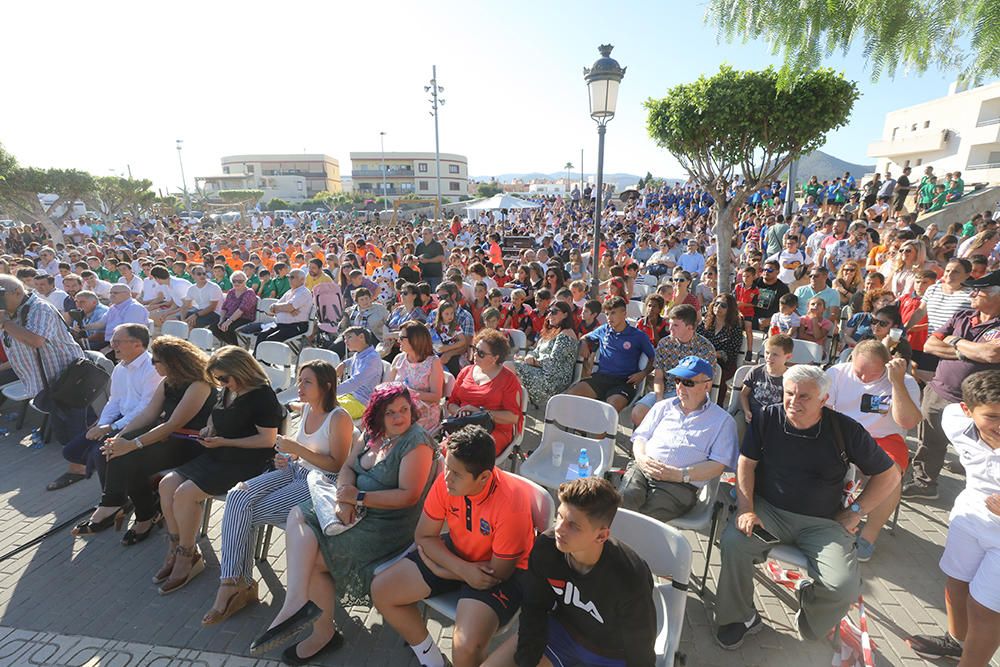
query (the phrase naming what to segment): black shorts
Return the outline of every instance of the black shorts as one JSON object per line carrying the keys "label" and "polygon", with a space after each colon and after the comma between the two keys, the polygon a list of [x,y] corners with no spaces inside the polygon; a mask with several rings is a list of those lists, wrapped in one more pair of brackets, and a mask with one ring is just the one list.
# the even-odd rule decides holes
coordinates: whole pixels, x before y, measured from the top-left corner
{"label": "black shorts", "polygon": [[520,607],[522,599],[522,592],[520,582],[521,570],[515,570],[511,577],[489,590],[478,590],[461,581],[440,578],[428,569],[417,551],[413,551],[405,557],[416,564],[424,581],[430,589],[430,598],[457,591],[460,599],[472,599],[480,601],[496,612],[500,628],[512,620]]}
{"label": "black shorts", "polygon": [[626,401],[631,401],[637,392],[637,387],[628,383],[625,378],[620,377],[607,374],[603,374],[598,371],[583,381],[592,388],[596,396],[597,400],[606,401],[610,397],[616,395],[620,395],[625,397]]}

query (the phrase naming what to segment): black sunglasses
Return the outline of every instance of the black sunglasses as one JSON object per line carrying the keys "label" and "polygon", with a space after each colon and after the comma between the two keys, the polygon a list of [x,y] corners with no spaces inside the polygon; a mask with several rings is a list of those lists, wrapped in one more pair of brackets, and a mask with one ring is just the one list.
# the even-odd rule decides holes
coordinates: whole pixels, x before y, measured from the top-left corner
{"label": "black sunglasses", "polygon": [[476,347],[474,351],[476,356],[480,359],[492,354],[491,352],[485,351],[481,348]]}
{"label": "black sunglasses", "polygon": [[214,377],[217,382],[222,385],[227,384],[230,380],[232,376],[226,375],[219,375]]}
{"label": "black sunglasses", "polygon": [[688,388],[692,388],[698,385],[702,381],[698,381],[677,377],[675,376],[673,379],[675,384],[680,384]]}
{"label": "black sunglasses", "polygon": [[890,327],[892,323],[891,322],[879,319],[873,319],[872,322],[873,326]]}

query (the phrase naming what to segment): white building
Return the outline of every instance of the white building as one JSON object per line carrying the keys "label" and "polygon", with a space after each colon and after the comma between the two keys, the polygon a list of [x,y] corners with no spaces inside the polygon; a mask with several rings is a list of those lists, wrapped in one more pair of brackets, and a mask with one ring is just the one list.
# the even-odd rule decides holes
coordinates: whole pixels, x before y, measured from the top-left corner
{"label": "white building", "polygon": [[[350,152],[351,165],[352,191],[377,196],[383,192],[383,164],[384,172],[385,194],[392,198],[408,195],[431,198],[437,195],[437,174],[434,152]],[[467,157],[459,154],[440,153],[441,172],[440,177],[441,196],[452,201],[468,194],[469,182]]]}
{"label": "white building", "polygon": [[259,189],[264,191],[263,203],[277,197],[287,201],[300,201],[314,196],[321,191],[341,192],[341,182],[339,162],[326,154],[249,154],[222,157],[222,174],[196,177],[196,183],[200,191],[210,198],[220,190],[243,189]]}
{"label": "white building", "polygon": [[886,116],[882,139],[869,145],[867,155],[877,159],[876,170],[880,172],[888,171],[896,177],[904,167],[910,166],[917,175],[922,173],[923,167],[932,166],[939,178],[949,172],[960,171],[966,183],[985,182],[993,184],[1000,183],[1000,81],[966,90],[952,83],[947,96],[909,107],[889,112]]}

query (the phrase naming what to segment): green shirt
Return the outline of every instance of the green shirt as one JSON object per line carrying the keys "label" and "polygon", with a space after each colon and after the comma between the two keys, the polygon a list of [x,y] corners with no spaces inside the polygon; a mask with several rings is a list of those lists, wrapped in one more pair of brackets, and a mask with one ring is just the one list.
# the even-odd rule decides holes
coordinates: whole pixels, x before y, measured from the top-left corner
{"label": "green shirt", "polygon": [[947,202],[947,191],[936,194],[930,207],[928,211],[936,211],[942,209]]}
{"label": "green shirt", "polygon": [[929,204],[933,201],[934,197],[935,184],[931,183],[929,180],[922,183],[920,187],[920,198],[919,200],[921,204]]}
{"label": "green shirt", "polygon": [[966,222],[963,226],[962,231],[962,236],[967,238],[976,235],[976,226],[971,220]]}
{"label": "green shirt", "polygon": [[232,284],[228,277],[224,277],[221,281],[215,280],[211,281],[219,285],[223,292],[226,292],[232,289]]}
{"label": "green shirt", "polygon": [[274,287],[276,294],[274,298],[279,298],[290,289],[290,280],[288,276],[271,279],[271,283]]}
{"label": "green shirt", "polygon": [[260,280],[258,276],[255,275],[248,278],[247,283],[247,288],[253,290],[259,294]]}

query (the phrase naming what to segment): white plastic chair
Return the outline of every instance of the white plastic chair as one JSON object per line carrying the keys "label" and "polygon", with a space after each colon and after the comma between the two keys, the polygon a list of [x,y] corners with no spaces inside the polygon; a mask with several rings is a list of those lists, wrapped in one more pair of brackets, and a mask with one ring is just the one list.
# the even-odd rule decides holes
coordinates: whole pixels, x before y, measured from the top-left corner
{"label": "white plastic chair", "polygon": [[[650,374],[637,388],[635,394],[624,411],[630,411],[646,394],[645,388],[653,373]],[[640,355],[639,361],[638,370],[644,370],[649,362],[649,357],[644,353]],[[592,372],[596,372],[598,366],[595,362]]]}
{"label": "white plastic chair", "polygon": [[[532,520],[536,533],[544,532],[553,526],[555,511],[554,502],[549,492],[540,486],[525,478],[500,470],[500,474],[513,483],[530,489],[532,498]],[[458,591],[430,598],[424,601],[426,605],[452,621],[457,617]],[[509,629],[517,615],[497,631],[497,635],[502,635]]]}
{"label": "white plastic chair", "polygon": [[642,302],[633,300],[629,300],[626,304],[626,317],[637,320],[642,317]]}
{"label": "white plastic chair", "polygon": [[160,331],[161,335],[168,335],[187,340],[189,335],[189,328],[186,322],[178,320],[166,320],[161,327]]}
{"label": "white plastic chair", "polygon": [[505,462],[509,461],[509,472],[516,474],[521,457],[520,447],[523,441],[524,435],[524,422],[528,408],[529,397],[527,389],[522,385],[521,389],[520,404],[522,415],[522,421],[521,428],[518,429],[516,423],[514,434],[511,442],[496,459],[495,465],[499,467],[503,466]]}
{"label": "white plastic chair", "polygon": [[213,352],[217,346],[217,342],[210,329],[204,328],[195,328],[190,331],[188,340],[198,348],[208,353]]}
{"label": "white plastic chair", "polygon": [[315,335],[316,327],[316,320],[314,316],[315,312],[315,303],[310,305],[310,310],[307,322],[307,329],[302,333],[282,341],[291,348],[294,354],[298,355],[302,349],[306,346],[310,338]]}
{"label": "white plastic chair", "polygon": [[272,298],[266,298],[264,299],[259,299],[257,306],[256,316],[255,320],[262,323],[274,321],[274,316],[269,313],[269,307],[277,303],[278,299]]}
{"label": "white plastic chair", "polygon": [[657,619],[657,634],[654,644],[657,667],[673,667],[683,627],[692,557],[692,551],[690,545],[677,529],[644,515],[625,509],[619,509],[611,526],[612,536],[629,546],[646,562],[655,577],[670,578],[670,582],[659,582],[655,584],[653,593]]}
{"label": "white plastic chair", "polygon": [[643,300],[650,294],[655,293],[655,287],[641,282],[637,279],[633,287],[633,298],[637,297]]}
{"label": "white plastic chair", "polygon": [[723,504],[717,497],[720,484],[721,476],[717,476],[711,480],[700,489],[696,505],[685,514],[666,523],[680,530],[700,531],[708,527],[708,543],[705,553],[705,565],[700,584],[695,591],[700,597],[704,597],[712,552],[713,551]]}
{"label": "white plastic chair", "polygon": [[722,369],[718,363],[713,364],[713,376],[712,385],[710,393],[710,400],[713,404],[717,402],[721,387],[721,381]]}
{"label": "white plastic chair", "polygon": [[819,344],[794,338],[793,343],[793,354],[790,363],[795,364],[804,364],[820,365],[824,362],[825,356],[824,348]]}
{"label": "white plastic chair", "polygon": [[[29,393],[23,381],[15,381],[3,386],[0,390],[4,398],[9,401],[22,403],[19,412],[18,419],[15,430],[20,430],[23,426],[30,400],[34,395]],[[45,429],[43,423],[43,433]]]}
{"label": "white plastic chair", "polygon": [[262,365],[269,378],[272,389],[276,392],[280,392],[290,387],[292,383],[292,372],[295,361],[295,356],[289,346],[282,342],[264,341],[257,346],[255,357]]}
{"label": "white plastic chair", "polygon": [[728,407],[729,414],[734,415],[741,410],[740,397],[740,391],[747,374],[755,367],[752,365],[745,365],[738,368],[735,373],[729,384],[730,393]]}
{"label": "white plastic chair", "polygon": [[[588,451],[592,476],[601,477],[613,465],[614,445],[618,422],[618,413],[609,404],[593,399],[565,394],[561,394],[551,397],[546,406],[543,430],[538,446],[521,465],[519,474],[548,488],[555,489],[566,480],[569,465],[577,462],[581,448]],[[554,442],[564,442],[563,460],[559,467],[552,464],[552,447]],[[586,433],[580,435],[570,430]]]}
{"label": "white plastic chair", "polygon": [[512,353],[515,354],[527,352],[527,338],[525,333],[518,329],[502,329],[502,332],[508,335],[513,344],[513,348]]}

